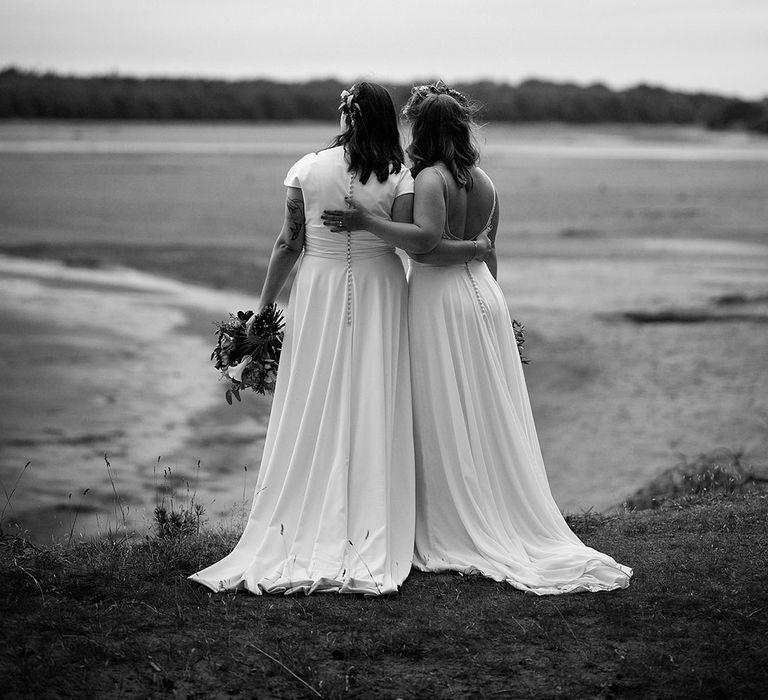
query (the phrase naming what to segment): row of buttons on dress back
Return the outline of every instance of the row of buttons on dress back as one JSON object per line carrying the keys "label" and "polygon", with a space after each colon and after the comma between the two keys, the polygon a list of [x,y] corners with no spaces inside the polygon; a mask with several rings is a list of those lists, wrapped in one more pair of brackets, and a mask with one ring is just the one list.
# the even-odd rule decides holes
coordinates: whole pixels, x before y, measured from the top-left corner
{"label": "row of buttons on dress back", "polygon": [[[476,278],[470,269],[469,262],[465,262],[465,268],[472,284],[482,316],[485,318],[487,317],[486,309],[486,305],[480,291]],[[487,226],[480,235],[490,232],[490,226]],[[495,203],[494,208],[495,210]]]}
{"label": "row of buttons on dress back", "polygon": [[486,312],[486,306],[484,301],[480,292],[479,286],[476,279],[469,266],[469,262],[465,262],[465,268],[466,270],[474,290],[482,316],[485,318],[487,317]]}
{"label": "row of buttons on dress back", "polygon": [[[353,308],[353,289],[352,266],[351,235],[351,231],[347,230],[346,234],[347,240],[346,261],[347,265],[346,280],[346,321],[348,326],[352,324]],[[348,199],[346,203],[348,208],[352,208],[352,200],[355,174],[353,171],[350,176],[348,191]]]}

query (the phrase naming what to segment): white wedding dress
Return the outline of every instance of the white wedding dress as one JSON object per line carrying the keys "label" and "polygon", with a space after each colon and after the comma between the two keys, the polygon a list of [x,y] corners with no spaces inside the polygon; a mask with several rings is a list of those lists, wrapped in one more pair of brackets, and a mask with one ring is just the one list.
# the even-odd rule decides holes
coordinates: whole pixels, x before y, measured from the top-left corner
{"label": "white wedding dress", "polygon": [[225,558],[189,578],[216,590],[246,589],[254,593],[334,592],[376,595],[395,592],[411,570],[414,526],[414,460],[407,323],[407,287],[403,265],[391,246],[365,231],[340,236],[322,225],[323,209],[342,209],[351,186],[356,202],[387,218],[396,197],[413,191],[413,181],[406,167],[381,184],[373,173],[365,185],[349,174],[342,146],[304,156],[287,174],[285,185],[303,189],[306,225],[305,248],[290,295],[283,348],[266,441],[248,523],[234,550]]}
{"label": "white wedding dress", "polygon": [[[550,493],[522,368],[504,295],[484,262],[437,266],[411,261],[409,273],[409,317],[416,458],[417,508],[414,565],[421,570],[477,573],[539,595],[626,588],[633,570],[582,543],[568,527]],[[484,231],[491,229],[492,211]],[[444,237],[455,238],[446,227]]]}

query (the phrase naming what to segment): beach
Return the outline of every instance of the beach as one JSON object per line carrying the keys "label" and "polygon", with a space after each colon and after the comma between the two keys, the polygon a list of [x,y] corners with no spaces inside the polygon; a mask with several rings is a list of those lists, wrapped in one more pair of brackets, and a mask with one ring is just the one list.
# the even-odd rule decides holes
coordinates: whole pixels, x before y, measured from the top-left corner
{"label": "beach", "polygon": [[74,522],[76,532],[88,533],[106,529],[145,528],[157,503],[174,497],[186,503],[203,480],[199,498],[213,519],[231,516],[234,506],[242,502],[244,446],[253,454],[263,437],[267,402],[261,397],[247,397],[249,411],[233,409],[223,402],[224,388],[208,360],[214,340],[212,321],[248,303],[244,295],[220,293],[124,268],[97,270],[74,268],[55,261],[36,261],[0,256],[0,290],[5,301],[2,313],[2,402],[3,484],[5,489],[27,461],[31,461],[6,513],[38,538],[69,531]]}
{"label": "beach", "polygon": [[[270,400],[245,394],[243,403],[229,407],[209,358],[214,338],[212,322],[255,304],[266,260],[281,220],[282,176],[294,160],[332,137],[333,125],[136,125],[0,124],[0,292],[3,298],[0,367],[0,480],[7,493],[29,460],[6,514],[37,538],[92,533],[128,520],[135,529],[146,528],[164,487],[183,499],[194,493],[212,521],[241,516],[253,492]],[[501,202],[499,279],[513,317],[525,323],[529,364],[525,371],[553,496],[563,511],[609,510],[662,470],[683,459],[720,448],[743,452],[750,463],[768,467],[768,211],[764,195],[768,177],[768,144],[751,136],[684,129],[553,127],[488,128],[483,132],[484,166],[497,183]]]}

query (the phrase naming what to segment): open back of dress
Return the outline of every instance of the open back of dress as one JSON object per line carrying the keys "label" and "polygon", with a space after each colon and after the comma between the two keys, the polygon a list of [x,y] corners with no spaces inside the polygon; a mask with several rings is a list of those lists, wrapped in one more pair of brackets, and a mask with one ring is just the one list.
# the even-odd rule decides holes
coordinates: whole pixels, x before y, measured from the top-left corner
{"label": "open back of dress", "polygon": [[586,546],[570,531],[550,492],[522,368],[504,295],[484,262],[436,266],[411,262],[409,273],[409,314],[416,463],[416,508],[415,565],[425,571],[455,571],[480,574],[537,594],[608,590],[627,587],[632,570],[617,563],[610,557]]}

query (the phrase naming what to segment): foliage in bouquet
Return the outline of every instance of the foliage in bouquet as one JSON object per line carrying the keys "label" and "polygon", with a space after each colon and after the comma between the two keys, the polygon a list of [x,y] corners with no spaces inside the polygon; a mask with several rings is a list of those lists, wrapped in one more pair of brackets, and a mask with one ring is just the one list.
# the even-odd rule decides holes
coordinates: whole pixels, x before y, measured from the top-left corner
{"label": "foliage in bouquet", "polygon": [[519,321],[512,319],[512,325],[520,358],[522,364],[529,364],[530,360],[524,355],[524,346],[525,342],[524,331],[524,327]]}
{"label": "foliage in bouquet", "polygon": [[220,371],[223,379],[229,381],[230,385],[225,394],[227,402],[231,405],[233,397],[240,401],[240,390],[250,388],[260,394],[270,394],[274,392],[278,366],[282,347],[284,322],[282,313],[274,304],[267,307],[257,316],[249,329],[246,325],[253,315],[253,311],[239,311],[235,314],[231,314],[228,320],[216,323],[218,337],[216,346],[211,356],[216,369]]}

